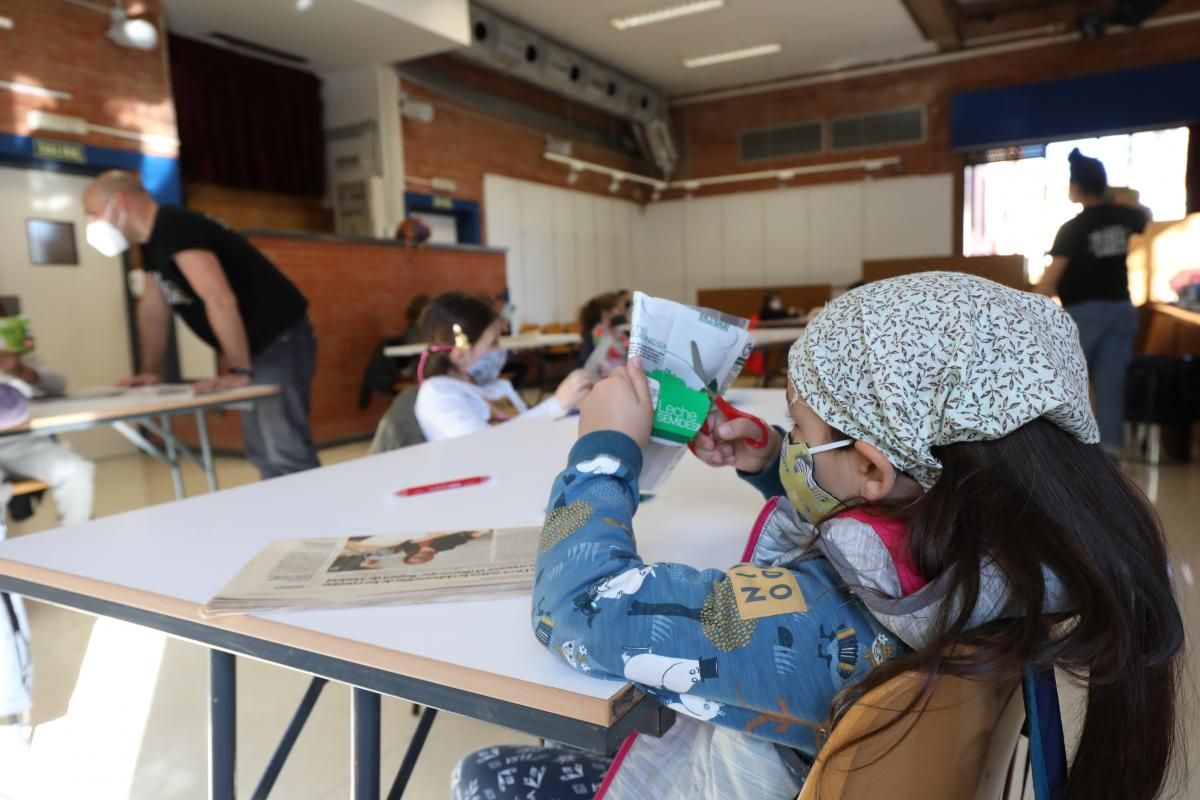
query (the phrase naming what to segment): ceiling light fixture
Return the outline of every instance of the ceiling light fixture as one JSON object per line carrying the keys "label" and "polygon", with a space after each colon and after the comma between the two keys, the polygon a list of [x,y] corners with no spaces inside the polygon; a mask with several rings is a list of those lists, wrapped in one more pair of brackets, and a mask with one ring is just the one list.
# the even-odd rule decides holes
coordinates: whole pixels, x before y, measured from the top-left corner
{"label": "ceiling light fixture", "polygon": [[778,43],[770,43],[745,48],[683,59],[683,65],[687,68],[695,68],[719,64],[733,61],[775,54],[782,50],[782,45]]}
{"label": "ceiling light fixture", "polygon": [[158,31],[155,24],[144,18],[129,16],[124,7],[122,0],[114,0],[113,5],[109,7],[85,0],[66,0],[66,2],[108,15],[110,21],[107,36],[111,41],[120,46],[140,50],[153,50],[158,44]]}
{"label": "ceiling light fixture", "polygon": [[610,20],[613,27],[621,31],[631,28],[639,27],[669,20],[684,16],[719,9],[725,6],[725,0],[696,0],[688,2],[653,10],[631,14]]}

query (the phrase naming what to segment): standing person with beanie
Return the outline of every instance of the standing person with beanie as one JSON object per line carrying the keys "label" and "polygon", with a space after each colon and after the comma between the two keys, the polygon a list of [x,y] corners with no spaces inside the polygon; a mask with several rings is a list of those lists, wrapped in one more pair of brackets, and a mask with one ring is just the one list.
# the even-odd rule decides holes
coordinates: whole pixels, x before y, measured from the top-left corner
{"label": "standing person with beanie", "polygon": [[223,355],[229,371],[220,377],[195,384],[198,391],[238,388],[252,384],[279,385],[280,394],[257,401],[254,410],[242,414],[243,440],[247,456],[265,479],[320,466],[308,422],[317,343],[307,312],[308,300],[265,256],[239,234],[206,215],[178,207],[160,206],[145,190],[135,174],[113,170],[96,177],[83,192],[83,205],[88,218],[87,241],[105,256],[117,256],[133,243],[140,244],[143,266],[156,281],[148,282],[138,305],[138,334],[141,358],[140,373],[124,381],[126,385],[148,385],[160,382],[172,313],[177,313],[195,334]]}
{"label": "standing person with beanie", "polygon": [[1070,154],[1070,200],[1082,204],[1083,210],[1059,229],[1051,249],[1052,260],[1036,289],[1047,297],[1057,295],[1077,325],[1094,392],[1095,408],[1103,446],[1112,454],[1121,453],[1124,443],[1124,397],[1127,366],[1131,358],[1138,318],[1129,296],[1126,256],[1129,236],[1144,231],[1150,216],[1147,208],[1114,203],[1109,199],[1107,175],[1103,163],[1074,149]]}

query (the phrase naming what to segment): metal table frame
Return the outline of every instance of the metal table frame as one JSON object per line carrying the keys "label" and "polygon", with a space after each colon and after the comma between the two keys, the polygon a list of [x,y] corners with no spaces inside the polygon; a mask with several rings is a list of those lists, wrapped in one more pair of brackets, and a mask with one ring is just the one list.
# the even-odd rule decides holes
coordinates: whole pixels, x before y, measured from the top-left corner
{"label": "metal table frame", "polygon": [[313,678],[254,792],[255,800],[266,799],[327,680],[339,681],[353,687],[351,723],[352,800],[377,800],[381,797],[380,746],[380,701],[383,694],[425,706],[398,773],[386,796],[388,800],[400,800],[439,709],[599,753],[613,754],[631,732],[660,736],[672,726],[676,715],[652,697],[631,693],[629,703],[611,726],[591,723],[349,661],[185,619],[0,574],[0,589],[64,607],[135,624],[210,648],[209,754],[211,800],[234,800],[236,796],[236,655],[241,655],[310,674]]}
{"label": "metal table frame", "polygon": [[[194,404],[182,408],[151,412],[134,412],[96,419],[0,433],[0,441],[36,436],[48,436],[91,429],[107,425],[112,427],[140,450],[169,468],[176,499],[182,499],[187,496],[183,483],[180,455],[192,462],[204,472],[210,493],[216,491],[218,486],[205,412],[210,410],[225,409],[248,411],[259,398],[232,401],[215,399],[207,402],[201,395]],[[199,454],[175,435],[171,424],[174,417],[190,414],[195,416],[199,440]],[[143,431],[148,431],[162,441],[161,446],[150,440]]]}

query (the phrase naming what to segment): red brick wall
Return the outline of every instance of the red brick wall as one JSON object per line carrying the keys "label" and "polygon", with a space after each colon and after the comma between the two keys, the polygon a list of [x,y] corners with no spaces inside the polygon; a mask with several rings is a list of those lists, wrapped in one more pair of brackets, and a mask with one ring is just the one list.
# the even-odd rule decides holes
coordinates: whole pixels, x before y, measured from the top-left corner
{"label": "red brick wall", "polygon": [[[14,21],[13,30],[0,30],[0,79],[40,86],[45,89],[70,93],[70,100],[37,97],[0,89],[0,131],[28,136],[25,113],[35,109],[84,118],[97,125],[171,137],[176,135],[174,108],[170,91],[164,46],[165,34],[153,51],[139,51],[120,47],[105,37],[108,21],[104,14],[57,0],[3,0],[0,13]],[[146,145],[130,140],[93,132],[84,138],[55,133],[46,135],[59,140],[80,140],[92,145],[127,150],[143,150],[169,156],[176,155],[174,146]],[[126,4],[131,13],[147,12],[163,34],[162,0],[140,0]]]}
{"label": "red brick wall", "polygon": [[[473,110],[439,94],[404,80],[401,88],[412,97],[434,103],[434,118],[429,124],[403,118],[403,129],[406,175],[419,178],[448,177],[458,183],[453,196],[483,202],[483,174],[489,173],[566,187],[567,167],[543,159],[546,131]],[[539,111],[551,113],[569,122],[614,132],[629,128],[610,115],[539,89],[515,79],[485,71],[455,59],[444,57],[429,61],[440,70],[500,96],[519,101]],[[574,157],[628,171],[641,170],[630,157],[615,151],[572,140]],[[608,196],[609,178],[585,172],[571,188]],[[644,192],[640,187],[625,182],[617,196],[642,201]],[[429,187],[410,183],[409,190],[427,192]]]}
{"label": "red brick wall", "polygon": [[[312,428],[319,444],[372,433],[389,402],[378,394],[366,411],[358,409],[357,400],[363,371],[379,339],[404,333],[404,310],[412,297],[421,293],[432,295],[453,289],[495,295],[505,287],[505,253],[498,251],[423,249],[414,251],[386,242],[341,241],[251,234],[250,240],[300,288],[310,301],[309,313],[319,340],[317,368],[313,386]],[[209,415],[213,441],[218,448],[241,449],[238,413]],[[189,438],[189,426],[181,418],[177,426]]]}
{"label": "red brick wall", "polygon": [[[1200,21],[1112,35],[1106,38],[1049,45],[1004,54],[980,57],[923,68],[897,71],[848,80],[742,95],[737,97],[674,106],[672,126],[686,156],[683,166],[688,178],[899,154],[904,163],[897,171],[908,175],[962,171],[962,157],[950,151],[949,108],[951,95],[964,90],[1015,85],[1200,57]],[[737,158],[738,135],[742,130],[787,122],[880,110],[920,104],[927,109],[927,139],[924,143],[810,157],[739,164]],[[773,181],[731,184],[703,189],[700,194],[757,190],[777,184]],[[850,180],[860,172],[798,176],[792,185]],[[1191,91],[1183,87],[1146,87],[1157,91]]]}

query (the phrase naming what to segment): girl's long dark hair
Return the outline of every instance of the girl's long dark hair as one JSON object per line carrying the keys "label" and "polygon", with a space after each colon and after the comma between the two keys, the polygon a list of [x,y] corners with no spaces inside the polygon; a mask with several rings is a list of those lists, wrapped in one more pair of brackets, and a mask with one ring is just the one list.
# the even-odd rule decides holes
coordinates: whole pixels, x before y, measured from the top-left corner
{"label": "girl's long dark hair", "polygon": [[[909,548],[920,573],[928,577],[947,574],[959,604],[945,603],[928,645],[886,664],[834,700],[834,724],[862,694],[911,669],[928,675],[925,690],[906,711],[919,714],[940,674],[989,679],[1016,678],[1025,665],[1058,667],[1087,686],[1086,719],[1069,774],[1067,800],[1151,800],[1164,789],[1178,734],[1176,709],[1179,663],[1184,640],[1182,620],[1173,595],[1163,530],[1150,504],[1099,445],[1086,445],[1047,421],[1038,418],[998,441],[955,443],[933,449],[945,469],[936,484],[916,501],[878,512],[904,520],[909,527]],[[994,560],[1007,578],[1012,607],[1007,618],[968,631],[968,619],[980,594],[980,559]],[[1057,617],[1042,612],[1046,598],[1043,566],[1053,572],[1065,591],[1071,612]],[[881,732],[875,730],[854,739],[841,749]]]}

